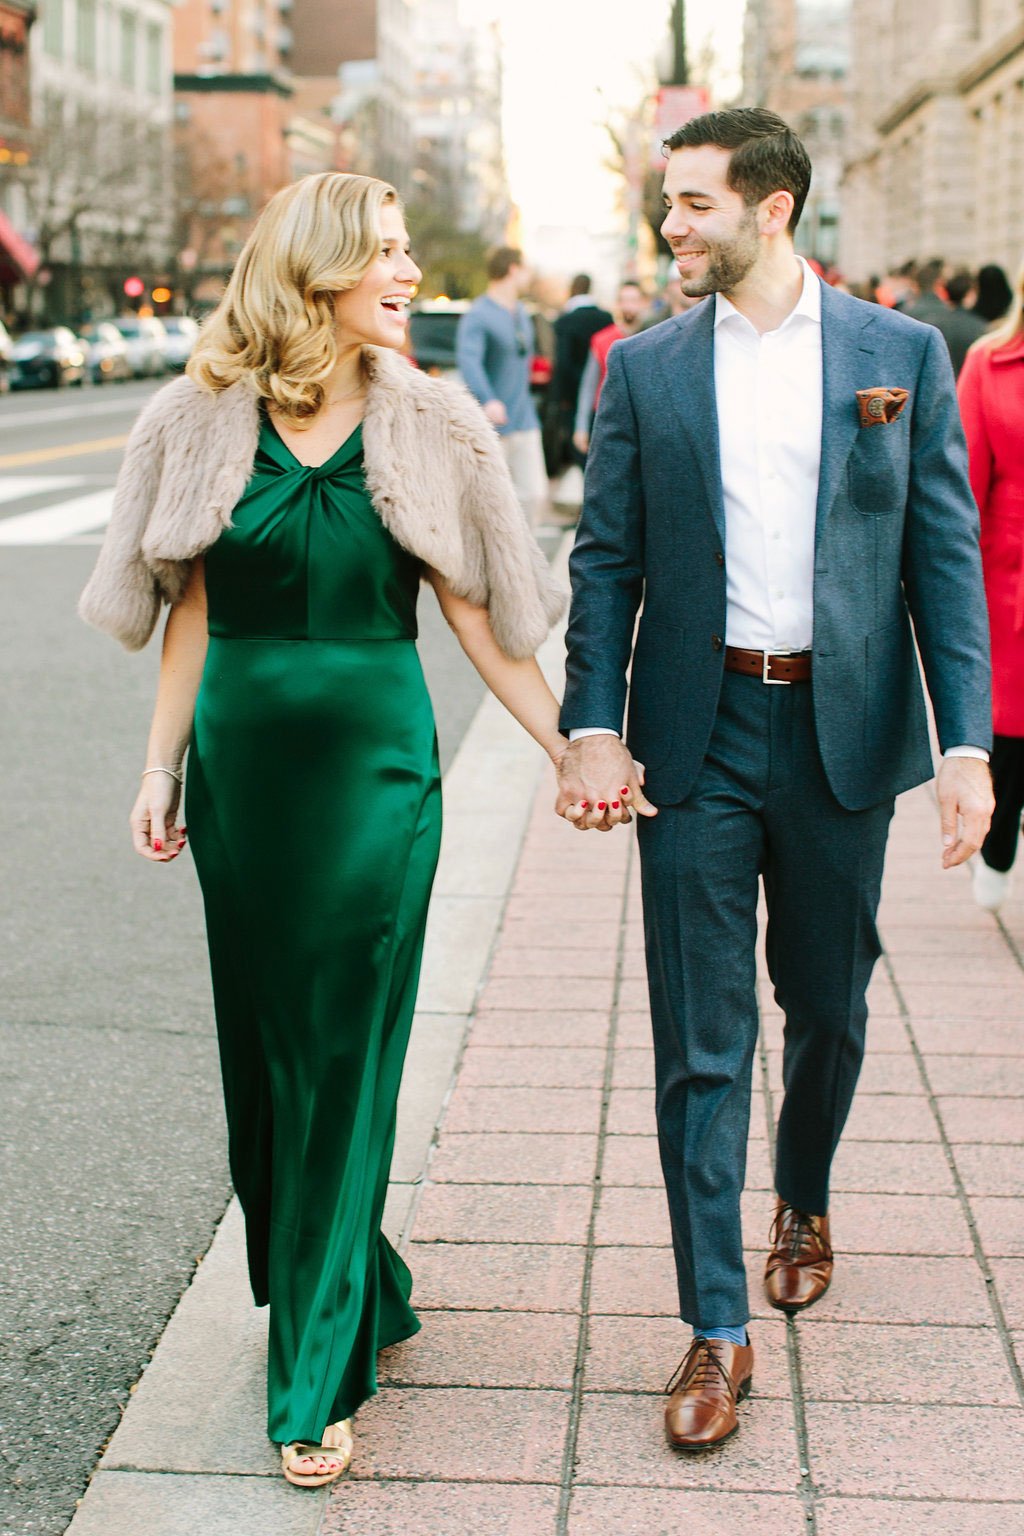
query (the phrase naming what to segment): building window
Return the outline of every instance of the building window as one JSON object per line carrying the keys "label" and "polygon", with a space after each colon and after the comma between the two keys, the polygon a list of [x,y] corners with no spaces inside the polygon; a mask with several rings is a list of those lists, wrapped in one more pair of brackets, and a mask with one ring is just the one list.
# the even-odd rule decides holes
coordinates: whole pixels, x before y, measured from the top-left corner
{"label": "building window", "polygon": [[134,88],[136,81],[136,61],[137,27],[135,14],[127,11],[122,11],[120,21],[120,78],[123,84]]}
{"label": "building window", "polygon": [[64,50],[64,0],[45,0],[45,8],[43,14],[43,35],[46,52],[55,57],[62,57]]}
{"label": "building window", "polygon": [[97,23],[96,0],[78,0],[76,47],[76,57],[78,65],[86,70],[94,71],[96,62],[96,33]]}
{"label": "building window", "polygon": [[162,86],[162,36],[160,27],[150,22],[146,30],[146,88],[153,94],[159,94]]}

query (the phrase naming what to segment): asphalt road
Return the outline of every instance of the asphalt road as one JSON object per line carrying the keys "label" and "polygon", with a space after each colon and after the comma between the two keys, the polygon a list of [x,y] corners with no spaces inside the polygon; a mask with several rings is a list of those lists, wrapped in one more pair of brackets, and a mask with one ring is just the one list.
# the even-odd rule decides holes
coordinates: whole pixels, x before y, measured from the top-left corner
{"label": "asphalt road", "polygon": [[[134,657],[77,621],[74,604],[95,557],[99,534],[87,529],[58,538],[50,514],[112,485],[125,433],[152,383],[60,392],[34,392],[0,398],[0,1220],[0,1529],[4,1536],[54,1536],[63,1531],[128,1394],[210,1239],[229,1196],[219,1084],[199,894],[190,860],[154,869],[131,853],[125,826],[143,754],[157,666],[156,646]],[[483,690],[425,592],[421,603],[422,657],[435,703],[443,763],[450,762]]]}

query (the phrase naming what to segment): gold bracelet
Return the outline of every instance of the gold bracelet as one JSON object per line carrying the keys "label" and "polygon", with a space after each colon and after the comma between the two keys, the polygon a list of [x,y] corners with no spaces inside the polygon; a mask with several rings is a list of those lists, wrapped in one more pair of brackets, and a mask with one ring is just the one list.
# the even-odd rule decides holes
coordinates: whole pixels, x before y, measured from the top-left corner
{"label": "gold bracelet", "polygon": [[180,773],[169,767],[163,766],[157,766],[143,770],[142,777],[158,772],[164,773],[169,775],[177,781],[179,785],[183,785],[183,777]]}

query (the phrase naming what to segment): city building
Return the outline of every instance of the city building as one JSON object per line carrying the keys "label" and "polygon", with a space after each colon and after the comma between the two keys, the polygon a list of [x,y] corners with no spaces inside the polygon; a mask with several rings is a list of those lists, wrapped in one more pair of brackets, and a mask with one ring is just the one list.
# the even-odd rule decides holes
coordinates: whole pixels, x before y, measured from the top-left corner
{"label": "city building", "polygon": [[1024,165],[1024,21],[1019,0],[858,0],[853,19],[851,85],[852,129],[843,188],[844,220],[842,258],[845,271],[857,280],[935,255],[971,267],[994,261],[1015,272],[1024,254],[1024,209],[1021,194]]}
{"label": "city building", "polygon": [[30,31],[32,125],[30,173],[24,179],[26,233],[41,258],[29,298],[34,311],[71,321],[117,312],[124,304],[123,280],[134,274],[152,283],[167,265],[170,238],[171,14],[171,0],[125,0],[117,7],[91,0],[39,0],[37,21]]}
{"label": "city building", "polygon": [[406,189],[412,167],[413,127],[413,31],[415,0],[294,0],[292,23],[294,38],[289,60],[299,101],[310,118],[316,113],[335,126],[337,168],[378,176]]}
{"label": "city building", "polygon": [[[847,151],[849,116],[850,0],[748,0],[744,28],[742,104],[767,107],[780,115],[799,133],[813,161],[812,186],[797,234],[797,249],[829,266],[840,256],[840,192]],[[857,0],[873,7],[877,0]]]}
{"label": "city building", "polygon": [[461,17],[459,0],[419,0],[414,14],[414,83],[415,95],[413,183],[425,197],[437,196],[450,205],[455,227],[464,233],[477,232],[487,243],[498,243],[505,237],[510,211],[502,132],[502,75],[500,37],[496,22],[474,22],[464,6]]}
{"label": "city building", "polygon": [[191,305],[214,302],[260,210],[272,194],[293,179],[296,169],[323,168],[315,154],[310,165],[308,136],[298,130],[289,138],[292,110],[290,0],[179,0],[174,18],[174,68],[176,255],[177,281]]}
{"label": "city building", "polygon": [[29,222],[25,183],[30,171],[31,116],[29,31],[35,16],[35,6],[27,0],[0,0],[0,318],[15,311],[25,301],[24,287],[37,270],[38,256],[22,232]]}

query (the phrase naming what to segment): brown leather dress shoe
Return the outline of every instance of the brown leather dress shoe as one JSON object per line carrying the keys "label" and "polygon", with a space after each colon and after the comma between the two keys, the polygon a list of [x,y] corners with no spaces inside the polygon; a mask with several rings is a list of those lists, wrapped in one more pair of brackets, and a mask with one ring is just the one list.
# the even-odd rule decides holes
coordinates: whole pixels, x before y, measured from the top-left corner
{"label": "brown leather dress shoe", "polygon": [[829,1218],[801,1212],[779,1200],[769,1237],[771,1248],[765,1270],[765,1293],[772,1307],[792,1314],[809,1307],[823,1295],[830,1285],[833,1271],[833,1253],[830,1243]]}
{"label": "brown leather dress shoe", "polygon": [[665,1390],[671,1395],[665,1411],[666,1432],[670,1443],[676,1448],[687,1451],[699,1451],[718,1445],[735,1433],[738,1427],[736,1406],[750,1393],[754,1358],[751,1345],[740,1346],[723,1340],[696,1338]]}

